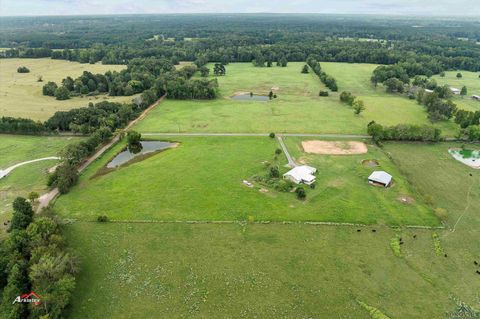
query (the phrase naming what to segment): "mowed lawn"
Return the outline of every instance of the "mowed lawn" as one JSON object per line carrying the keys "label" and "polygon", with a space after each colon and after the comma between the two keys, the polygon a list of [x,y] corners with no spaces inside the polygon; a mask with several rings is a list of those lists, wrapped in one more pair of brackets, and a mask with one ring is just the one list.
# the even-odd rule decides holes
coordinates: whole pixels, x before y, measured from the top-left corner
{"label": "mowed lawn", "polygon": [[[436,226],[439,222],[430,209],[419,199],[412,205],[404,205],[398,197],[402,195],[414,196],[400,174],[381,151],[372,146],[369,156],[380,160],[384,168],[389,170],[397,178],[396,186],[391,189],[376,188],[368,185],[367,178],[373,169],[362,167],[360,156],[333,159],[329,158],[317,162],[319,171],[317,188],[307,190],[308,194],[306,201],[297,200],[294,193],[276,191],[272,189],[262,190],[263,186],[257,183],[253,189],[245,186],[243,180],[253,181],[254,175],[267,175],[267,169],[262,162],[273,160],[275,149],[279,147],[276,140],[265,137],[183,137],[178,139],[180,146],[101,176],[93,176],[103,166],[121,149],[122,145],[115,147],[89,169],[70,193],[59,198],[55,206],[62,217],[83,220],[94,220],[100,215],[106,215],[115,220],[243,220],[251,219],[266,221],[313,221],[348,222],[368,224],[383,223],[393,225],[406,224]],[[282,155],[279,162],[282,174],[288,170],[284,165],[286,161]]]}
{"label": "mowed lawn", "polygon": [[[426,111],[416,103],[402,96],[385,93],[383,88],[374,88],[369,79],[376,65],[367,64],[321,63],[324,70],[336,78],[339,85],[339,92],[331,93],[329,97],[318,97],[319,90],[327,90],[315,74],[301,74],[301,69],[304,63],[289,63],[287,67],[256,68],[250,63],[233,63],[226,66],[228,75],[218,78],[220,89],[220,97],[212,101],[176,101],[168,100],[163,103],[138,125],[137,129],[143,132],[261,132],[322,133],[365,134],[367,125],[372,119],[388,126],[401,123],[428,124]],[[367,109],[361,116],[354,116],[352,108],[339,102],[340,91],[351,91],[365,101]],[[237,92],[250,92],[267,95],[271,88],[278,88],[277,99],[266,102],[235,101],[230,98]],[[448,134],[453,134],[456,126],[452,123],[443,123],[438,125]]]}
{"label": "mowed lawn", "polygon": [[[437,75],[433,77],[439,85],[448,85],[455,88],[462,89],[463,86],[466,86],[468,94],[465,96],[459,96],[457,95],[453,96],[453,100],[459,108],[468,110],[473,111],[480,111],[480,101],[475,100],[470,97],[473,95],[480,95],[480,72],[456,71],[451,71],[449,72],[445,72],[445,77],[441,77]],[[456,76],[459,72],[462,74],[462,78],[458,79]]]}
{"label": "mowed lawn", "polygon": [[[444,215],[445,230],[437,230],[394,228],[379,226],[368,227],[256,224],[214,225],[111,223],[77,222],[66,226],[69,242],[79,253],[82,261],[82,270],[79,276],[71,311],[71,318],[93,318],[102,317],[129,318],[133,317],[152,318],[160,314],[169,318],[252,318],[372,318],[356,301],[360,301],[377,308],[390,318],[447,318],[446,313],[453,310],[456,300],[479,309],[477,268],[473,262],[480,259],[480,246],[478,242],[480,195],[480,171],[472,169],[454,160],[447,152],[449,147],[460,147],[457,143],[422,144],[388,143],[385,148],[417,193],[427,198],[433,207],[447,211]],[[402,237],[401,258],[394,255],[389,242],[397,236]],[[438,234],[441,253],[437,255],[432,238],[433,233]]]}
{"label": "mowed lawn", "polygon": [[[18,136],[17,135],[0,135],[0,169],[4,169],[18,163],[44,157],[56,156],[61,149],[78,138],[52,137]],[[25,165],[18,168],[13,171],[6,177],[0,180],[0,221],[3,227],[3,221],[10,216],[12,201],[18,196],[27,196],[29,192],[34,191],[41,193],[46,190],[47,173],[48,169],[56,165],[58,161],[52,160],[39,162]],[[2,226],[0,228],[0,235],[4,230]]]}
{"label": "mowed lawn", "polygon": [[[53,81],[60,85],[63,78],[70,76],[74,79],[79,76],[85,71],[89,71],[93,73],[104,73],[109,70],[114,71],[119,71],[125,68],[125,66],[119,65],[83,64],[61,60],[53,60],[48,58],[36,59],[22,59],[0,59],[0,112],[1,116],[7,116],[28,118],[36,120],[46,120],[57,111],[66,110],[79,107],[87,106],[89,102],[99,102],[104,100],[126,102],[131,101],[132,97],[113,97],[102,95],[95,97],[78,97],[63,101],[59,101],[52,97],[42,95],[42,86],[49,81]],[[18,73],[17,68],[21,66],[25,66],[30,69],[30,73]],[[40,75],[43,77],[43,82],[36,81]]]}

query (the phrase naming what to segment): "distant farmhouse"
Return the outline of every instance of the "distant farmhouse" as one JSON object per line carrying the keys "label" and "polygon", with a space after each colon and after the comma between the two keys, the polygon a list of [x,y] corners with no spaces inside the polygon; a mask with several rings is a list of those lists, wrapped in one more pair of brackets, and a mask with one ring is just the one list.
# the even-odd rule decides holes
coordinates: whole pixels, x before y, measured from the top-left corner
{"label": "distant farmhouse", "polygon": [[479,101],[480,101],[480,96],[478,95],[472,95],[472,99]]}
{"label": "distant farmhouse", "polygon": [[316,168],[305,165],[302,166],[298,166],[292,169],[283,175],[283,178],[291,181],[296,184],[305,183],[303,184],[309,185],[313,184],[317,178],[313,175],[317,172]]}
{"label": "distant farmhouse", "polygon": [[432,93],[435,91],[428,89],[423,90],[427,93]]}
{"label": "distant farmhouse", "polygon": [[384,171],[374,171],[368,178],[368,180],[370,184],[374,184],[381,185],[385,187],[389,187],[391,184],[392,180],[392,176]]}
{"label": "distant farmhouse", "polygon": [[461,90],[453,87],[450,87],[451,92],[456,95],[460,95],[461,94]]}

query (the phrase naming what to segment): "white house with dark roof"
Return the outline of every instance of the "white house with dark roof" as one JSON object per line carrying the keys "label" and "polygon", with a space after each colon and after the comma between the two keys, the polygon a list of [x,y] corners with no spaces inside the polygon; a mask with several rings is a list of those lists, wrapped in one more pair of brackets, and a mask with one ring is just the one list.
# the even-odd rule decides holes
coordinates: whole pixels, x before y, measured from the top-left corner
{"label": "white house with dark roof", "polygon": [[372,184],[379,184],[384,186],[385,187],[391,186],[390,185],[391,183],[393,178],[392,176],[384,171],[374,171],[368,178],[369,183]]}
{"label": "white house with dark roof", "polygon": [[298,166],[292,169],[283,175],[283,178],[291,181],[296,184],[300,184],[303,183],[307,185],[311,185],[315,182],[316,178],[314,175],[317,171],[317,169],[306,165],[301,165],[303,166]]}

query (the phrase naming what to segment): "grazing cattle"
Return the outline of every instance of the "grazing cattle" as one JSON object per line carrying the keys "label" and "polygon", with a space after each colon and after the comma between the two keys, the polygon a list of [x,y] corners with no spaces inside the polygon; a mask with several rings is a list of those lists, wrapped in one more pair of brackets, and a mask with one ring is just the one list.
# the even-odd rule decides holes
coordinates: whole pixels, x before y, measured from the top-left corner
{"label": "grazing cattle", "polygon": [[417,237],[416,233],[414,236],[413,234],[413,238],[416,239]]}
{"label": "grazing cattle", "polygon": [[480,271],[478,270],[475,272],[480,275]]}
{"label": "grazing cattle", "polygon": [[478,265],[478,262],[476,261],[474,261],[474,265]]}
{"label": "grazing cattle", "polygon": [[361,232],[361,229],[357,229],[357,232]]}
{"label": "grazing cattle", "polygon": [[444,257],[448,257],[446,253],[444,256]]}
{"label": "grazing cattle", "polygon": [[376,232],[376,229],[372,229],[372,232]]}

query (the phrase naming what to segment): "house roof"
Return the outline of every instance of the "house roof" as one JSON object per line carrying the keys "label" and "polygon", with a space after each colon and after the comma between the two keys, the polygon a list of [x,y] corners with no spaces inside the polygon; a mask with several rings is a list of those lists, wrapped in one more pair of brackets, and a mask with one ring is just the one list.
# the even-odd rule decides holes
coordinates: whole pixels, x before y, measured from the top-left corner
{"label": "house roof", "polygon": [[450,90],[453,92],[460,92],[461,90],[457,88],[451,87],[450,86]]}
{"label": "house roof", "polygon": [[283,175],[284,177],[286,176],[290,176],[297,180],[302,181],[310,182],[314,180],[315,180],[315,176],[312,175],[317,172],[316,168],[305,165],[301,166],[298,166],[292,169]]}
{"label": "house roof", "polygon": [[390,184],[391,180],[392,180],[392,176],[384,171],[374,171],[368,178],[368,180],[386,185]]}

